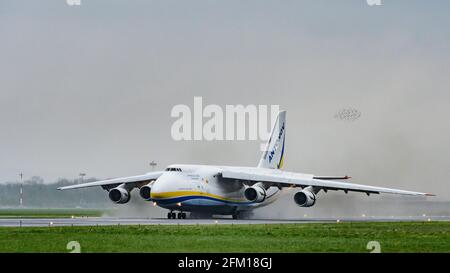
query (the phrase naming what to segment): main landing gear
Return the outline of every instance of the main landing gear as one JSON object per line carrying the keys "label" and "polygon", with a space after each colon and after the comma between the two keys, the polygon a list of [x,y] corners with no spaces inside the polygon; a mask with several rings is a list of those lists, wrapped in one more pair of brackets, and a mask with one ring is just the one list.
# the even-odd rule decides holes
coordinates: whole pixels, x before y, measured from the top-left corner
{"label": "main landing gear", "polygon": [[176,213],[172,212],[170,212],[167,214],[167,218],[170,219],[176,219]]}
{"label": "main landing gear", "polygon": [[171,211],[167,214],[167,218],[170,219],[186,219],[186,213],[182,212],[176,213],[172,211]]}

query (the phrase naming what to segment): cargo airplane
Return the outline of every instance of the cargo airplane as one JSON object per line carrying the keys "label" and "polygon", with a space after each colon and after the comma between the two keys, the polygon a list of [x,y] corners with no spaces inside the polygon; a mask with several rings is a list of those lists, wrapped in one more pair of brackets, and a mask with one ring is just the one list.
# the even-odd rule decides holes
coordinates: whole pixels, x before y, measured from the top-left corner
{"label": "cargo airplane", "polygon": [[113,202],[121,204],[129,202],[131,191],[136,188],[143,199],[168,210],[167,218],[172,219],[186,219],[186,213],[231,215],[235,219],[242,217],[242,213],[271,203],[279,196],[281,191],[286,188],[294,188],[298,189],[292,199],[299,207],[311,207],[316,203],[317,195],[320,191],[324,192],[341,190],[346,193],[350,191],[364,193],[368,195],[382,193],[417,196],[428,196],[432,194],[350,183],[340,181],[351,178],[347,176],[318,176],[310,174],[291,172],[281,170],[283,165],[285,150],[286,120],[286,111],[281,111],[278,116],[264,151],[257,167],[216,166],[176,164],[168,166],[164,171],[151,172],[146,174],[86,183],[57,188],[61,190],[75,189],[99,186],[108,192],[108,196]]}

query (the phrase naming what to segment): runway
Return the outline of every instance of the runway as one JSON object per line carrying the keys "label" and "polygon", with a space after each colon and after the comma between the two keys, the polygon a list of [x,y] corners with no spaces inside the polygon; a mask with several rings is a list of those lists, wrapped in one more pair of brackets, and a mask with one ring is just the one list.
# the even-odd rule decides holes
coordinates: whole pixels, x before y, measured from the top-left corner
{"label": "runway", "polygon": [[241,220],[225,219],[173,219],[171,220],[163,218],[125,218],[103,217],[86,217],[64,218],[4,218],[0,219],[0,227],[42,227],[65,226],[109,226],[132,225],[198,225],[233,224],[237,225],[264,224],[297,224],[320,223],[333,223],[356,222],[384,222],[415,221],[423,222],[432,221],[450,221],[450,216],[408,216],[404,217],[360,217],[338,218],[308,218],[292,220],[277,220],[255,219],[245,219]]}

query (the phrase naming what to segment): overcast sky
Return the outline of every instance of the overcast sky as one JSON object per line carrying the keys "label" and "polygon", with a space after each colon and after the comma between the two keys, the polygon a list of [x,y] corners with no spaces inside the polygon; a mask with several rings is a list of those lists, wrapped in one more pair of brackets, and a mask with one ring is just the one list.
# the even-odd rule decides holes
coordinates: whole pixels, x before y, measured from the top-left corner
{"label": "overcast sky", "polygon": [[[353,175],[354,182],[438,193],[441,198],[449,199],[450,118],[450,1],[383,0],[383,6],[371,7],[363,0],[262,1],[258,0],[236,1],[145,1],[81,0],[82,6],[68,6],[64,0],[31,1],[23,0],[0,0],[0,181],[15,181],[21,171],[27,178],[37,174],[50,183],[60,177],[72,178],[85,171],[88,177],[104,178],[140,174],[150,170],[149,161],[156,160],[161,168],[172,163],[192,163],[255,166],[260,156],[260,141],[189,142],[172,140],[170,130],[175,119],[170,116],[171,107],[178,104],[193,105],[193,96],[202,96],[204,104],[279,104],[281,109],[287,110],[287,131],[285,169],[321,175]],[[335,114],[346,107],[361,111],[361,117],[353,122],[336,119]]]}

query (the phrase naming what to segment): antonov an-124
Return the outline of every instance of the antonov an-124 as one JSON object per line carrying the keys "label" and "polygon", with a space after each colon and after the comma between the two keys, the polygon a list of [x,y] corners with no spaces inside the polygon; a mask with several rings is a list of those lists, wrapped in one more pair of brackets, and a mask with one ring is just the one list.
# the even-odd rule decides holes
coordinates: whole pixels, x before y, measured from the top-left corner
{"label": "antonov an-124", "polygon": [[124,204],[130,201],[130,192],[136,188],[143,199],[168,210],[167,218],[172,219],[186,219],[186,212],[190,212],[192,216],[196,214],[223,215],[230,215],[237,220],[243,213],[269,204],[275,200],[283,189],[292,188],[298,189],[293,198],[294,203],[301,207],[311,207],[316,203],[317,195],[322,190],[325,194],[329,191],[360,192],[368,195],[381,193],[418,196],[431,196],[432,194],[350,183],[341,181],[351,178],[347,176],[318,176],[310,174],[291,172],[281,170],[283,165],[285,148],[286,124],[286,111],[281,111],[278,116],[264,151],[257,167],[244,167],[176,164],[168,166],[164,171],[152,172],[142,175],[111,179],[62,187],[57,189],[62,190],[76,189],[99,186],[108,192],[109,197],[114,203]]}

